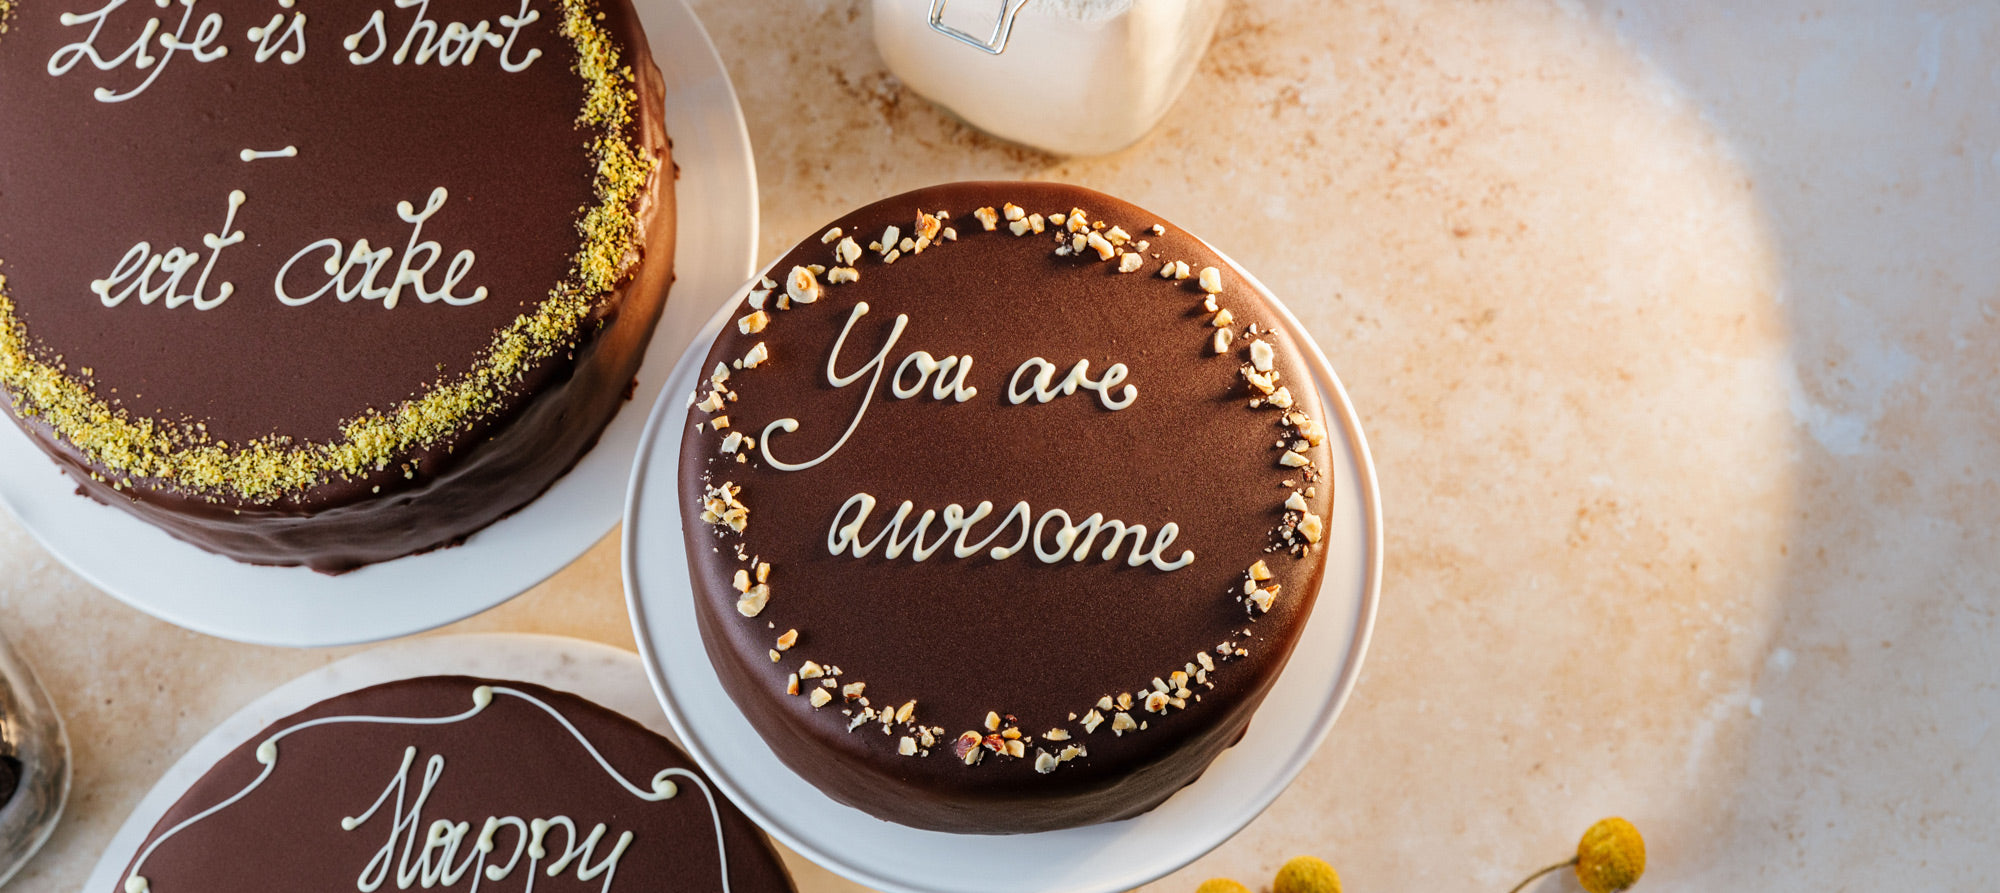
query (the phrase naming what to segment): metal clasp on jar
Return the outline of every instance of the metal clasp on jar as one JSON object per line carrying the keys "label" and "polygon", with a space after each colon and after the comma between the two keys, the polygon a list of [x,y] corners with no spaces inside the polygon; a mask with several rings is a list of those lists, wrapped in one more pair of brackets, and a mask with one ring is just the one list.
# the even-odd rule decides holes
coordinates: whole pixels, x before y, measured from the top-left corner
{"label": "metal clasp on jar", "polygon": [[984,39],[943,22],[947,0],[932,0],[929,13],[929,26],[935,31],[993,55],[999,55],[1003,53],[1010,38],[1016,17],[1030,0],[1002,0],[1000,11],[991,36]]}

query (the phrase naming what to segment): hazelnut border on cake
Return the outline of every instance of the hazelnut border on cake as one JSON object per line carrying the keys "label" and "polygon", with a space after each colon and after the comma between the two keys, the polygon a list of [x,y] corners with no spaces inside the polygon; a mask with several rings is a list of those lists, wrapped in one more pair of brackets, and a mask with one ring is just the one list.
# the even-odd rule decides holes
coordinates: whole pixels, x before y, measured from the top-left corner
{"label": "hazelnut border on cake", "polygon": [[782,761],[838,801],[910,827],[969,833],[1027,833],[1122,819],[1146,812],[1187,784],[1239,737],[1295,646],[1318,590],[1332,490],[1324,412],[1298,332],[1214,249],[1147,211],[1084,188],[1044,183],[974,182],[919,189],[846,214],[775,262],[710,349],[690,404],[680,460],[682,508],[700,631],[724,687]]}

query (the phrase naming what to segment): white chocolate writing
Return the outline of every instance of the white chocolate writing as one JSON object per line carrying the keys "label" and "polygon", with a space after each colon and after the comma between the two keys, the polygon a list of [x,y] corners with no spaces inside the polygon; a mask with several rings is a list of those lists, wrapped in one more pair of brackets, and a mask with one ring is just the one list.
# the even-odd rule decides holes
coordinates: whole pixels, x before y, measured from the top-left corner
{"label": "white chocolate writing", "polygon": [[[525,873],[531,881],[542,861],[548,858],[556,829],[564,832],[563,850],[544,870],[546,877],[557,877],[574,865],[576,879],[587,882],[603,877],[602,891],[610,891],[618,863],[635,838],[631,831],[622,832],[601,860],[595,855],[608,826],[598,822],[586,837],[573,820],[565,816],[527,820],[512,816],[488,816],[471,848],[460,856],[472,824],[438,817],[425,826],[422,812],[444,772],[446,758],[435,753],[427,759],[423,777],[412,797],[410,773],[418,748],[406,747],[400,767],[372,805],[360,815],[342,819],[341,829],[352,832],[368,824],[393,795],[393,806],[384,814],[389,820],[386,841],[356,878],[356,889],[362,893],[374,893],[392,878],[398,890],[451,888],[470,875],[476,889],[480,880],[502,882],[516,870],[525,852],[528,859]],[[511,830],[512,847],[503,864],[488,864],[490,857],[501,849],[500,837]]]}
{"label": "white chocolate writing", "polygon": [[[156,81],[176,52],[186,50],[197,62],[207,63],[226,56],[228,47],[216,45],[224,25],[220,14],[210,13],[203,17],[191,38],[187,37],[197,0],[178,0],[184,9],[175,32],[161,33],[161,19],[148,19],[139,37],[115,57],[106,59],[96,45],[111,14],[125,4],[127,0],[110,0],[92,13],[63,13],[59,20],[66,28],[89,24],[90,32],[84,39],[59,48],[49,59],[46,69],[51,76],[62,77],[86,59],[98,71],[111,71],[131,62],[137,70],[152,70],[138,87],[124,93],[99,87],[92,94],[101,103],[123,102],[141,94]],[[162,54],[156,57],[148,53],[148,46],[156,40]],[[170,9],[169,0],[156,0],[155,5],[163,9]]]}
{"label": "white chocolate writing", "polygon": [[[872,537],[864,538],[863,530],[878,502],[869,493],[858,493],[848,499],[836,513],[826,541],[830,554],[865,558],[881,545],[884,559],[897,559],[907,551],[914,562],[923,562],[952,542],[952,558],[967,559],[984,552],[993,560],[1007,560],[1029,546],[1043,564],[1086,561],[1101,534],[1109,536],[1098,555],[1102,561],[1113,561],[1127,538],[1132,540],[1126,563],[1133,568],[1148,565],[1162,571],[1174,571],[1194,563],[1194,552],[1185,549],[1173,560],[1165,559],[1165,551],[1177,538],[1180,528],[1174,523],[1163,524],[1147,546],[1148,527],[1092,514],[1078,522],[1062,509],[1045,510],[1036,520],[1030,503],[1020,500],[983,539],[969,543],[974,527],[993,512],[993,502],[983,500],[969,514],[956,502],[941,511],[927,509],[905,530],[915,505],[906,499]],[[1008,530],[1018,530],[1018,535],[1008,545],[991,545]],[[925,541],[934,521],[940,528],[934,540]]]}
{"label": "white chocolate writing", "polygon": [[[1010,378],[1008,396],[1011,403],[1019,405],[1031,399],[1038,403],[1047,403],[1061,396],[1073,395],[1080,389],[1093,391],[1106,409],[1117,411],[1128,407],[1137,397],[1137,388],[1128,384],[1121,389],[1116,389],[1130,371],[1123,363],[1114,364],[1106,369],[1101,377],[1093,380],[1089,374],[1089,360],[1079,360],[1059,384],[1053,383],[1057,367],[1043,358],[1035,357],[1024,362]],[[1023,374],[1032,371],[1033,375],[1025,389],[1022,382]]]}
{"label": "white chocolate writing", "polygon": [[[507,32],[505,38],[493,30],[493,22],[483,19],[469,25],[456,21],[441,23],[428,17],[429,0],[394,0],[399,9],[416,8],[416,13],[391,60],[394,65],[413,64],[420,66],[434,62],[441,67],[473,64],[481,47],[499,48],[499,66],[510,74],[525,71],[542,53],[532,48],[518,61],[513,58],[515,42],[523,28],[539,20],[540,12],[528,10],[529,0],[522,0],[520,15],[501,15],[498,20],[499,26]],[[364,26],[342,40],[352,65],[373,64],[387,52],[390,42],[384,12],[376,10]],[[367,53],[359,52],[365,43],[371,47]]]}
{"label": "white chocolate writing", "polygon": [[[203,235],[203,243],[209,250],[205,263],[192,291],[183,293],[179,290],[184,277],[204,256],[176,246],[163,253],[154,253],[149,242],[141,241],[128,250],[108,278],[91,281],[89,288],[106,307],[117,307],[136,293],[142,305],[150,305],[164,298],[166,308],[174,309],[192,302],[196,310],[205,311],[222,305],[234,291],[233,283],[221,282],[212,298],[206,294],[208,281],[223,248],[243,242],[246,235],[240,230],[232,231],[237,211],[247,201],[244,192],[234,190],[228,198],[228,212],[220,232]],[[155,285],[155,276],[163,274],[165,278]]]}
{"label": "white chocolate writing", "polygon": [[[358,298],[381,301],[385,310],[396,307],[406,286],[424,303],[443,302],[457,307],[483,301],[488,293],[486,287],[478,287],[469,295],[454,295],[454,290],[470,272],[477,258],[471,250],[460,250],[447,266],[437,287],[427,286],[426,277],[444,253],[436,241],[421,240],[423,224],[440,210],[449,196],[444,187],[435,188],[420,213],[407,200],[397,205],[401,220],[415,225],[388,285],[377,285],[377,279],[395,255],[393,248],[373,249],[365,238],[356,240],[350,248],[336,238],[321,239],[304,247],[280,268],[273,286],[279,301],[289,306],[302,306],[331,292],[343,303]],[[321,267],[329,279],[312,293],[294,296],[285,286],[293,267],[309,255],[323,251],[329,253]]]}

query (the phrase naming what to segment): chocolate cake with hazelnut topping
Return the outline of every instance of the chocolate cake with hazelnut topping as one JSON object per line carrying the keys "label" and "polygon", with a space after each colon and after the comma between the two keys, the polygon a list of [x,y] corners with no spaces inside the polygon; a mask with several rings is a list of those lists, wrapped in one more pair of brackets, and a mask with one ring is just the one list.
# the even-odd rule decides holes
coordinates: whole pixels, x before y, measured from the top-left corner
{"label": "chocolate cake with hazelnut topping", "polygon": [[625,400],[671,283],[675,214],[661,80],[629,0],[465,0],[450,4],[301,4],[267,1],[0,3],[0,383],[7,412],[86,493],[198,546],[247,562],[339,572],[455,543],[534,499],[581,459]]}
{"label": "chocolate cake with hazelnut topping", "polygon": [[776,261],[709,350],[688,408],[679,479],[700,633],[723,685],[780,760],[835,799],[892,822],[955,833],[1027,833],[1122,819],[1146,812],[1188,784],[1241,735],[1291,654],[1312,608],[1325,564],[1320,546],[1332,501],[1325,411],[1307,363],[1306,340],[1241,273],[1196,237],[1144,209],[1086,189],[1046,183],[972,182],[915,190],[844,215]]}

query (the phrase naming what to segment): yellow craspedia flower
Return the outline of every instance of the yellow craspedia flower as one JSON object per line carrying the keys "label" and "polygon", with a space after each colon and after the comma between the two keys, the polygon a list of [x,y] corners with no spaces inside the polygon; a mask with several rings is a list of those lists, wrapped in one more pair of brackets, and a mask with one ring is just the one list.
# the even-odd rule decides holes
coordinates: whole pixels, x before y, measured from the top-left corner
{"label": "yellow craspedia flower", "polygon": [[1245,885],[1235,880],[1227,878],[1212,878],[1202,883],[1197,889],[1196,893],[1252,893]]}
{"label": "yellow craspedia flower", "polygon": [[1314,856],[1299,856],[1291,859],[1277,873],[1272,889],[1274,893],[1341,893],[1342,888],[1338,874],[1330,864]]}
{"label": "yellow craspedia flower", "polygon": [[1621,893],[1636,884],[1644,872],[1646,859],[1644,841],[1636,828],[1623,818],[1612,817],[1601,820],[1587,830],[1578,845],[1575,872],[1580,883],[1588,893]]}

